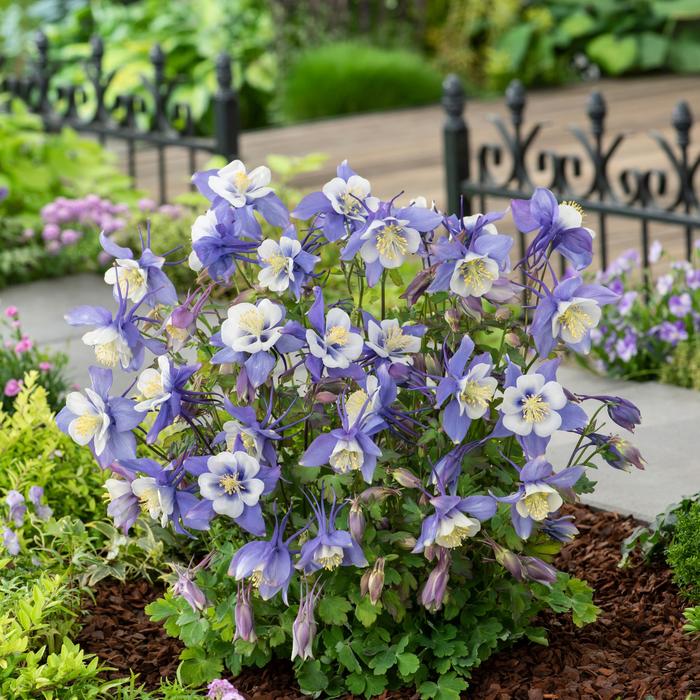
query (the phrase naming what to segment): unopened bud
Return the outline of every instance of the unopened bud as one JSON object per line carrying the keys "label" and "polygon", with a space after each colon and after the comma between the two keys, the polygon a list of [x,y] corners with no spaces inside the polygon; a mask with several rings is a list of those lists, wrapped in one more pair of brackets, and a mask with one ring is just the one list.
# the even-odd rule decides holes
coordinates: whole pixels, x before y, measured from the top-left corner
{"label": "unopened bud", "polygon": [[446,591],[447,584],[449,580],[449,572],[451,560],[448,552],[440,548],[437,565],[431,572],[421,593],[421,604],[433,613],[442,607]]}
{"label": "unopened bud", "polygon": [[421,488],[422,486],[421,480],[410,471],[404,468],[397,468],[392,473],[395,480],[401,485],[408,488]]}
{"label": "unopened bud", "polygon": [[508,332],[505,336],[505,343],[510,346],[515,348],[520,347],[521,343],[520,339],[516,333],[512,332]]}
{"label": "unopened bud", "polygon": [[249,587],[239,586],[234,613],[235,629],[234,640],[239,638],[251,643],[257,640],[255,629],[253,610],[250,600],[250,591]]}
{"label": "unopened bud", "polygon": [[352,503],[349,513],[348,519],[350,532],[355,541],[359,544],[362,540],[364,534],[366,523],[362,507],[358,499],[355,499]]}
{"label": "unopened bud", "polygon": [[497,321],[505,321],[509,319],[512,315],[511,310],[508,306],[502,306],[497,309],[494,316]]}
{"label": "unopened bud", "polygon": [[444,313],[445,320],[449,326],[452,331],[456,333],[459,330],[461,317],[462,316],[458,309],[450,308]]}
{"label": "unopened bud", "polygon": [[331,392],[327,391],[320,391],[314,396],[315,402],[323,404],[328,404],[332,403],[337,400],[337,395]]}
{"label": "unopened bud", "polygon": [[376,561],[368,579],[368,592],[370,600],[373,605],[376,605],[380,598],[383,589],[384,581],[384,558],[380,557]]}
{"label": "unopened bud", "polygon": [[411,536],[406,536],[397,542],[398,546],[402,549],[408,551],[412,551],[415,547],[417,542],[415,537]]}

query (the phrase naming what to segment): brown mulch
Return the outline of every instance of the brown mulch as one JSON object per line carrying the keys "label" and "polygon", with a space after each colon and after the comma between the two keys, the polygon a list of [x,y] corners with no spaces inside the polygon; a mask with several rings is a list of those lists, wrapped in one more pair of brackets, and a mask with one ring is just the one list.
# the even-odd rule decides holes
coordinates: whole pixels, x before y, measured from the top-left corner
{"label": "brown mulch", "polygon": [[[549,630],[549,647],[523,642],[490,658],[475,671],[466,697],[481,700],[647,700],[683,700],[689,693],[700,692],[700,644],[682,632],[682,611],[686,605],[671,580],[671,575],[661,562],[645,565],[635,562],[625,570],[617,569],[622,541],[636,525],[634,520],[611,513],[598,513],[583,507],[573,507],[581,536],[563,549],[556,563],[558,567],[588,581],[595,590],[595,602],[602,610],[597,622],[578,630],[568,618],[545,613],[538,622]],[[132,669],[148,687],[156,687],[160,678],[174,676],[181,644],[167,637],[161,626],[149,621],[142,608],[161,593],[143,582],[125,585],[105,581],[97,587],[95,602],[78,639],[84,648],[117,669],[109,677],[120,677]],[[263,669],[248,669],[235,680],[236,687],[253,700],[295,700],[302,697],[294,681],[290,663],[276,662]],[[417,698],[415,692],[390,692],[384,698]]]}

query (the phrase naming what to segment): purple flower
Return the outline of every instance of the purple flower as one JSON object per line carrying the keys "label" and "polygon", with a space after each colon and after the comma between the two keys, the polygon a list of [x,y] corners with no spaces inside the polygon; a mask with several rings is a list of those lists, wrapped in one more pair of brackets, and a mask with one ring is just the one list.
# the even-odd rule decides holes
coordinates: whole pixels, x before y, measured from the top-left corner
{"label": "purple flower", "polygon": [[655,240],[650,247],[648,257],[649,263],[653,264],[659,261],[663,253],[663,247],[660,241]]}
{"label": "purple flower", "polygon": [[401,326],[397,319],[389,319],[378,321],[368,313],[365,313],[365,322],[367,334],[366,351],[366,358],[377,366],[387,364],[391,370],[392,365],[413,365],[413,355],[421,351],[421,338],[427,330],[425,326],[419,325],[407,325]]}
{"label": "purple flower", "polygon": [[4,547],[7,549],[10,555],[15,556],[19,554],[20,548],[19,540],[17,534],[7,527],[4,527],[2,533],[2,539]]}
{"label": "purple flower", "polygon": [[124,371],[137,371],[143,363],[146,348],[156,355],[165,353],[165,345],[160,341],[144,337],[138,329],[136,313],[138,305],[134,305],[127,313],[126,306],[126,299],[122,296],[117,313],[113,317],[111,312],[104,307],[84,305],[75,308],[65,315],[65,320],[72,326],[94,326],[93,330],[89,331],[82,336],[83,343],[94,348],[97,361],[105,367],[112,368],[120,365]]}
{"label": "purple flower", "polygon": [[588,419],[583,409],[569,401],[562,387],[556,380],[556,372],[560,360],[551,360],[540,364],[536,370],[523,375],[518,367],[509,361],[506,372],[504,396],[500,409],[502,414],[492,436],[497,438],[514,432],[528,456],[535,456],[543,453],[552,434],[558,430],[574,430],[586,426]]}
{"label": "purple flower", "polygon": [[162,269],[167,264],[164,256],[157,256],[152,252],[150,239],[151,235],[149,224],[146,243],[141,240],[142,254],[137,260],[131,249],[119,246],[106,236],[104,232],[100,234],[100,242],[104,251],[115,258],[114,265],[107,270],[104,275],[105,282],[113,287],[114,296],[118,301],[124,297],[135,303],[145,300],[148,305],[154,307],[159,304],[172,305],[177,303],[177,293],[174,286]]}
{"label": "purple flower", "polygon": [[481,522],[492,517],[496,511],[496,501],[490,496],[483,496],[475,495],[462,498],[456,495],[442,495],[429,498],[435,513],[423,519],[421,533],[412,552],[417,553],[422,552],[427,546],[436,545],[449,549],[460,547],[466,538],[474,537],[481,529]]}
{"label": "purple flower", "polygon": [[435,612],[441,608],[443,603],[449,577],[451,562],[451,553],[446,549],[438,546],[437,563],[431,572],[421,592],[421,604],[431,612]]}
{"label": "purple flower", "polygon": [[196,571],[197,567],[193,570],[175,565],[173,567],[178,577],[173,587],[173,596],[184,598],[194,611],[203,611],[207,606],[207,599],[204,593],[195,582]]}
{"label": "purple flower", "polygon": [[316,520],[318,530],[316,536],[308,540],[302,545],[300,557],[295,567],[308,575],[321,569],[331,571],[341,566],[352,566],[363,567],[368,565],[362,549],[347,531],[335,529],[335,519],[342,505],[336,505],[335,496],[327,518],[322,491],[320,502],[313,500],[311,504]]}
{"label": "purple flower", "polygon": [[629,472],[634,467],[643,471],[645,461],[638,449],[626,440],[618,436],[607,436],[597,433],[591,433],[586,436],[590,441],[590,444],[594,445],[599,448],[603,459],[612,467],[616,469]]}
{"label": "purple flower", "polygon": [[700,269],[695,270],[691,269],[686,272],[686,282],[689,289],[694,290],[700,289]]}
{"label": "purple flower", "polygon": [[593,234],[591,230],[582,226],[583,213],[580,207],[575,202],[565,202],[559,205],[554,194],[545,188],[537,188],[530,200],[511,200],[511,206],[514,222],[520,231],[528,233],[539,229],[527,250],[526,257],[534,265],[538,265],[543,259],[549,248],[557,251],[574,265],[578,271],[589,266],[592,260],[592,244]]}
{"label": "purple flower", "polygon": [[325,312],[323,295],[320,287],[314,287],[315,300],[307,315],[313,328],[306,329],[306,339],[310,353],[306,361],[307,368],[315,381],[321,378],[324,368],[329,370],[329,376],[347,376],[355,361],[359,359],[362,353],[364,343],[362,337],[352,325],[348,314],[336,306]]}
{"label": "purple flower", "polygon": [[300,533],[296,533],[285,541],[283,537],[289,514],[282,519],[281,525],[276,521],[273,533],[269,541],[259,541],[249,542],[241,547],[234,555],[229,566],[228,573],[238,581],[250,577],[253,586],[257,588],[263,600],[268,600],[281,591],[283,600],[287,604],[287,593],[293,570],[291,554],[289,548],[289,542]]}
{"label": "purple flower", "polygon": [[609,417],[619,426],[633,433],[636,426],[641,423],[641,414],[639,408],[631,402],[621,397],[616,396],[598,395],[593,396],[587,396],[583,398],[594,399],[605,403]]}
{"label": "purple flower", "polygon": [[664,321],[657,326],[651,329],[651,332],[657,334],[659,338],[675,347],[680,342],[687,340],[688,336],[684,322],[680,320],[675,322]]}
{"label": "purple flower", "polygon": [[115,527],[121,529],[126,535],[140,515],[141,509],[139,501],[131,486],[133,478],[115,479],[117,478],[110,478],[105,481],[105,487],[107,490],[110,501],[107,509],[107,513],[113,520]]}
{"label": "purple flower", "polygon": [[638,351],[637,342],[637,335],[630,327],[626,331],[624,336],[616,341],[614,348],[615,352],[619,358],[625,362],[628,362],[632,357],[636,355]]}
{"label": "purple flower", "polygon": [[511,504],[511,517],[514,528],[519,537],[526,539],[530,536],[536,524],[544,522],[550,515],[557,512],[564,502],[559,490],[570,490],[584,473],[584,468],[580,466],[568,467],[555,474],[551,465],[542,455],[529,460],[520,471],[520,484],[517,492],[505,497],[495,497],[498,501]]}
{"label": "purple flower", "polygon": [[657,280],[656,284],[657,292],[662,296],[668,293],[673,288],[674,280],[673,276],[670,274],[660,276]]}
{"label": "purple flower", "polygon": [[172,424],[183,412],[182,401],[199,402],[196,394],[188,391],[184,388],[194,373],[199,369],[200,365],[195,365],[175,367],[167,357],[161,355],[158,359],[159,370],[148,368],[141,373],[137,382],[137,387],[142,398],[134,407],[136,411],[143,413],[153,410],[159,412],[148,433],[147,442],[153,443],[164,428]]}
{"label": "purple flower", "polygon": [[322,191],[309,194],[303,198],[291,215],[295,218],[305,220],[316,217],[315,227],[322,229],[325,237],[328,241],[333,242],[345,237],[349,229],[356,230],[363,225],[368,214],[377,208],[378,200],[370,195],[370,183],[355,173],[345,160],[337,168],[337,176],[323,186]]}
{"label": "purple flower", "polygon": [[571,542],[579,532],[575,525],[573,516],[568,515],[555,518],[546,518],[541,525],[541,531],[553,539],[563,543]]}
{"label": "purple flower", "polygon": [[211,700],[245,700],[244,696],[228,681],[224,679],[217,679],[209,683],[207,697]]}
{"label": "purple flower", "polygon": [[266,532],[259,500],[261,496],[271,492],[274,488],[279,477],[279,470],[261,467],[257,459],[242,451],[224,452],[208,457],[205,470],[198,474],[198,483],[201,496],[210,502],[214,512],[232,518],[241,528],[256,535],[262,535]]}
{"label": "purple flower", "polygon": [[447,363],[447,375],[441,380],[436,393],[437,407],[449,399],[442,417],[443,429],[455,444],[460,443],[466,435],[472,421],[483,417],[489,410],[491,401],[497,387],[497,380],[490,376],[492,369],[492,362],[489,353],[484,353],[477,356],[467,365],[468,360],[474,349],[474,342],[466,334],[462,339],[459,348]]}
{"label": "purple flower", "polygon": [[692,310],[692,300],[689,293],[685,292],[683,294],[671,296],[668,303],[670,312],[678,318],[685,318]]}
{"label": "purple flower", "polygon": [[529,332],[534,339],[537,350],[541,357],[547,357],[559,339],[577,352],[588,353],[591,344],[590,331],[598,325],[601,315],[601,306],[615,302],[619,297],[604,286],[593,284],[585,284],[579,276],[574,276],[558,284],[552,291],[546,290],[538,303]]}
{"label": "purple flower", "polygon": [[627,316],[632,309],[634,304],[639,294],[635,291],[624,292],[620,298],[617,304],[618,312],[623,316]]}
{"label": "purple flower", "polygon": [[55,418],[58,427],[80,445],[89,445],[101,467],[107,467],[116,459],[129,459],[135,457],[136,442],[132,430],[142,421],[142,414],[136,411],[132,400],[122,397],[112,397],[108,395],[112,385],[112,370],[94,367],[90,367],[89,371],[93,387],[85,389],[85,393],[71,392],[66,396],[66,405]]}
{"label": "purple flower", "polygon": [[52,509],[47,505],[42,502],[44,498],[44,489],[41,487],[36,485],[29,488],[29,500],[34,506],[37,517],[44,521],[48,521],[51,517],[53,513]]}
{"label": "purple flower", "polygon": [[5,396],[9,397],[13,397],[19,394],[23,387],[23,380],[19,380],[12,378],[5,383],[3,392]]}
{"label": "purple flower", "polygon": [[27,508],[26,509],[25,500],[21,493],[14,489],[9,491],[6,496],[5,501],[9,508],[8,521],[12,523],[17,527],[21,527],[23,523]]}
{"label": "purple flower", "polygon": [[247,379],[255,389],[267,380],[275,365],[276,361],[273,349],[280,353],[297,351],[304,344],[300,337],[304,330],[295,322],[283,323],[286,311],[283,306],[274,303],[266,299],[261,299],[255,304],[244,302],[231,306],[219,332],[212,337],[212,344],[224,348],[216,353],[212,359],[213,363],[235,363],[243,366]]}
{"label": "purple flower", "polygon": [[321,258],[303,249],[302,244],[297,239],[293,228],[291,225],[280,238],[279,242],[272,239],[265,239],[256,251],[262,268],[258,274],[258,280],[261,286],[277,293],[283,292],[289,289],[298,301],[301,295],[301,289],[305,281],[312,275],[315,266]]}
{"label": "purple flower", "polygon": [[298,612],[292,627],[292,638],[293,644],[291,661],[298,657],[303,661],[309,658],[313,658],[313,642],[317,631],[317,627],[314,616],[314,608],[321,591],[320,587],[317,591],[316,583],[311,587],[307,586],[306,591],[301,597]]}
{"label": "purple flower", "polygon": [[500,274],[510,271],[509,253],[514,241],[510,236],[498,234],[493,222],[501,218],[503,214],[498,212],[484,215],[478,214],[458,220],[454,217],[447,218],[446,224],[451,234],[449,238],[443,238],[431,247],[431,254],[438,262],[434,278],[427,290],[430,293],[448,290],[464,298],[486,298],[492,301],[504,301],[513,295],[510,285]]}
{"label": "purple flower", "polygon": [[255,627],[253,608],[250,601],[251,586],[243,586],[239,583],[234,612],[235,629],[234,640],[238,639],[242,639],[247,642],[254,643],[257,639]]}

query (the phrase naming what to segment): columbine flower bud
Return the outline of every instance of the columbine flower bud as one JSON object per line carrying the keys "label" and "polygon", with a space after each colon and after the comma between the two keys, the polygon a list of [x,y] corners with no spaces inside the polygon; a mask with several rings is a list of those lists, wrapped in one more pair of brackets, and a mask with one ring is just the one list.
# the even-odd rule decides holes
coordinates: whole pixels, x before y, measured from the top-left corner
{"label": "columbine flower bud", "polygon": [[610,397],[607,403],[607,411],[609,416],[615,423],[633,433],[636,426],[641,423],[641,413],[638,407],[637,407],[629,401],[619,397]]}
{"label": "columbine flower bud", "polygon": [[489,542],[494,552],[496,561],[504,567],[516,580],[521,581],[525,578],[525,572],[521,561],[517,554],[503,547],[492,541]]}
{"label": "columbine flower bud", "polygon": [[401,485],[408,488],[421,488],[422,486],[420,479],[407,469],[403,468],[399,468],[394,470],[392,474],[395,480]]}
{"label": "columbine flower bud", "polygon": [[173,595],[183,597],[195,611],[201,611],[205,609],[207,605],[207,600],[205,595],[195,582],[193,572],[188,569],[184,569],[180,567],[174,567],[179,577],[173,586]]}
{"label": "columbine flower bud", "polygon": [[521,559],[525,576],[528,579],[545,585],[550,586],[556,581],[557,573],[556,569],[543,561],[535,557],[528,556]]}
{"label": "columbine flower bud", "polygon": [[234,640],[239,638],[251,643],[257,640],[255,628],[253,609],[250,600],[250,586],[239,585],[238,589],[234,614],[235,624],[235,629]]}
{"label": "columbine flower bud", "polygon": [[299,605],[299,610],[292,629],[293,645],[291,660],[294,660],[297,656],[303,660],[314,657],[312,648],[317,628],[314,617],[314,608],[316,600],[316,594],[314,588],[310,588],[302,598]]}
{"label": "columbine flower bud", "polygon": [[438,563],[429,576],[421,593],[421,601],[422,605],[432,612],[439,610],[442,606],[449,577],[449,570],[451,561],[449,552],[441,547],[438,556]]}
{"label": "columbine flower bud", "polygon": [[431,283],[434,273],[434,268],[428,268],[419,272],[413,280],[409,283],[401,297],[407,300],[409,308],[415,304]]}
{"label": "columbine flower bud", "polygon": [[460,325],[461,315],[458,309],[450,308],[444,313],[445,320],[449,326],[452,331],[456,333],[459,329]]}
{"label": "columbine flower bud", "polygon": [[370,573],[368,580],[368,592],[370,600],[373,605],[376,605],[380,598],[383,589],[384,581],[384,558],[380,557],[376,561],[373,568]]}
{"label": "columbine flower bud", "polygon": [[511,309],[506,306],[502,306],[497,309],[494,316],[497,321],[502,322],[508,320],[511,316]]}
{"label": "columbine flower bud", "polygon": [[514,332],[508,332],[505,336],[505,343],[510,346],[516,348],[520,346],[521,342],[519,336]]}
{"label": "columbine flower bud", "polygon": [[352,503],[349,513],[348,520],[350,533],[357,543],[361,543],[364,533],[366,523],[362,507],[357,497]]}
{"label": "columbine flower bud", "polygon": [[642,470],[644,469],[644,460],[638,449],[626,440],[618,436],[612,436],[609,441],[610,450],[617,459],[610,460],[606,456],[606,460],[613,467],[627,471],[631,471],[632,466]]}
{"label": "columbine flower bud", "polygon": [[414,549],[416,545],[416,538],[412,536],[407,536],[397,542],[400,548],[405,550],[410,551]]}

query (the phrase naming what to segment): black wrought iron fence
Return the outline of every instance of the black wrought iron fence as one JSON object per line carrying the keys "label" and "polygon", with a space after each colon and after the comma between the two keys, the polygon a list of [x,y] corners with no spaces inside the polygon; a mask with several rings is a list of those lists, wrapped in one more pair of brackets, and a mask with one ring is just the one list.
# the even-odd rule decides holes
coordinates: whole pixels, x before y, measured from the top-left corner
{"label": "black wrought iron fence", "polygon": [[[213,97],[214,138],[203,138],[196,135],[189,105],[171,100],[178,79],[166,79],[166,55],[158,44],[154,45],[150,53],[152,76],[142,76],[143,91],[117,95],[107,100],[108,90],[116,72],[103,70],[104,45],[101,38],[95,36],[91,42],[91,54],[84,67],[84,82],[79,84],[57,83],[56,78],[59,66],[52,58],[48,39],[41,31],[36,38],[36,56],[29,61],[28,69],[21,75],[0,75],[0,93],[22,100],[32,112],[41,117],[47,130],[54,131],[67,126],[93,135],[104,145],[107,140],[124,144],[128,174],[136,179],[140,160],[136,152],[148,148],[155,150],[159,199],[163,202],[167,200],[169,167],[166,153],[172,146],[187,152],[187,176],[196,170],[196,159],[199,152],[224,156],[228,161],[238,156],[240,128],[238,98],[232,82],[231,58],[225,53],[219,54],[213,67],[216,75],[217,89]],[[4,109],[12,109],[12,100],[4,100]],[[0,56],[0,70],[3,63]]]}
{"label": "black wrought iron fence", "polygon": [[[572,127],[571,131],[583,150],[583,156],[538,147],[538,138],[543,132],[543,123],[525,124],[526,91],[519,81],[513,81],[506,91],[505,100],[510,115],[510,124],[496,115],[492,119],[502,143],[474,143],[474,135],[464,117],[465,95],[459,77],[450,74],[444,82],[442,103],[447,116],[443,130],[448,210],[473,214],[475,198],[480,211],[484,211],[487,198],[505,199],[530,197],[537,181],[551,189],[560,200],[574,200],[596,217],[600,267],[607,267],[611,243],[609,217],[623,217],[639,223],[640,251],[644,265],[648,265],[650,224],[672,225],[682,234],[686,257],[692,256],[695,232],[700,229],[700,207],[698,191],[694,184],[700,165],[700,155],[691,155],[691,130],[693,119],[688,103],[681,100],[672,111],[671,121],[676,133],[675,145],[658,132],[650,134],[669,162],[667,168],[622,168],[611,174],[615,154],[626,137],[625,133],[609,134],[606,130],[607,103],[598,90],[591,93],[586,106],[589,128]],[[521,252],[525,249],[525,237],[521,235]],[[639,154],[642,165],[646,154]]]}

